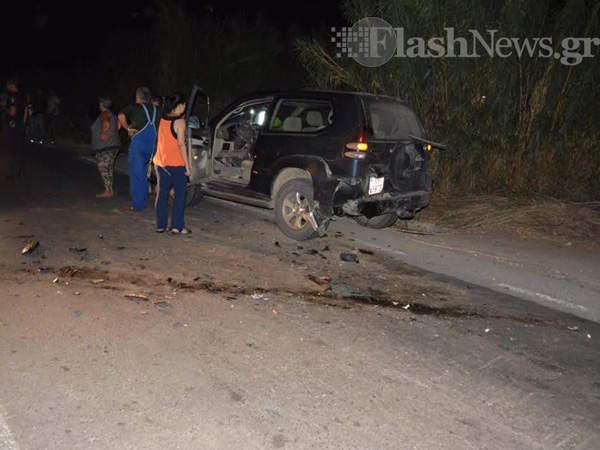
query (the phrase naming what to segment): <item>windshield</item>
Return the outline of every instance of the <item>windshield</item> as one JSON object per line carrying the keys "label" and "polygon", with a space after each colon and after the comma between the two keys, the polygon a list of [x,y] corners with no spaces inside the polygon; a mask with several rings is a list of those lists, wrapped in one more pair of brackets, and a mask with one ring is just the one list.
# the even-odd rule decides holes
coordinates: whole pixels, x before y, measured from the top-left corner
{"label": "windshield", "polygon": [[418,118],[412,109],[406,104],[391,100],[366,100],[365,102],[368,108],[371,128],[375,139],[405,139],[412,135],[421,138],[425,138],[424,131]]}

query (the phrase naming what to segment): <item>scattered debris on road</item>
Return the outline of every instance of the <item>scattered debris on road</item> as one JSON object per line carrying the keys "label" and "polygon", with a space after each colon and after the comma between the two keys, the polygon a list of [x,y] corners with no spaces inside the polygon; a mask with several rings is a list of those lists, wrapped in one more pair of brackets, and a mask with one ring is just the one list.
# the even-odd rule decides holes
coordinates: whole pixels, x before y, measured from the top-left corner
{"label": "scattered debris on road", "polygon": [[128,298],[133,301],[149,301],[149,296],[144,294],[126,294],[125,297]]}
{"label": "scattered debris on road", "polygon": [[152,300],[152,304],[157,305],[165,305],[169,303],[166,299],[160,298],[156,298]]}
{"label": "scattered debris on road", "polygon": [[93,279],[95,280],[91,280],[89,281],[93,284],[97,284],[102,283],[106,281],[105,279]]}
{"label": "scattered debris on road", "polygon": [[306,279],[316,284],[320,289],[323,292],[329,289],[330,289],[330,287],[331,277],[317,277],[311,274],[305,276],[305,280]]}
{"label": "scattered debris on road", "polygon": [[[173,289],[193,289],[193,286],[190,285],[186,283],[182,282],[176,280],[171,277],[170,277],[166,279],[168,280],[167,281]],[[193,280],[196,281],[196,279]]]}
{"label": "scattered debris on road", "polygon": [[82,253],[87,251],[87,248],[83,247],[70,247],[69,250],[70,252],[75,253]]}
{"label": "scattered debris on road", "polygon": [[22,250],[22,253],[23,255],[31,253],[37,249],[39,245],[39,241],[35,240],[33,240],[27,244]]}
{"label": "scattered debris on road", "polygon": [[70,266],[67,267],[62,270],[62,271],[61,275],[68,278],[71,278],[76,275],[79,271],[79,270]]}
{"label": "scattered debris on road", "polygon": [[357,255],[352,253],[341,253],[340,256],[340,258],[342,261],[349,262],[359,263],[359,260]]}
{"label": "scattered debris on road", "polygon": [[273,309],[272,312],[274,315],[278,315],[279,313],[280,312],[276,309]]}

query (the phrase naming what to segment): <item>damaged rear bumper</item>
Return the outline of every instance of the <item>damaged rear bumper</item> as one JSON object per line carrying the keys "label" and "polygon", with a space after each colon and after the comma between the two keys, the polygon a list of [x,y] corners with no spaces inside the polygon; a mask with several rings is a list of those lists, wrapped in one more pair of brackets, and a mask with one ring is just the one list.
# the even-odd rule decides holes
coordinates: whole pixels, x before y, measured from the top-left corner
{"label": "damaged rear bumper", "polygon": [[426,191],[414,191],[405,193],[384,193],[347,200],[342,207],[344,213],[351,216],[365,216],[369,218],[388,213],[395,212],[401,218],[412,218],[416,212],[422,209],[428,205],[430,200],[430,192]]}

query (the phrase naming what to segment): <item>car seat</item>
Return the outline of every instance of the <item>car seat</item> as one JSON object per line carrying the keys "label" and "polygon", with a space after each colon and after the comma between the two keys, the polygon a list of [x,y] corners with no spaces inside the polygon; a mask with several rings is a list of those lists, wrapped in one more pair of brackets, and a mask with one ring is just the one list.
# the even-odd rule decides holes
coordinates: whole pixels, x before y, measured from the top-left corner
{"label": "car seat", "polygon": [[302,131],[302,122],[301,118],[292,116],[288,117],[283,121],[282,130],[288,132],[298,132]]}
{"label": "car seat", "polygon": [[302,131],[316,131],[320,129],[324,128],[323,118],[322,114],[318,111],[309,111],[306,116],[306,121],[308,125],[307,127],[304,127]]}

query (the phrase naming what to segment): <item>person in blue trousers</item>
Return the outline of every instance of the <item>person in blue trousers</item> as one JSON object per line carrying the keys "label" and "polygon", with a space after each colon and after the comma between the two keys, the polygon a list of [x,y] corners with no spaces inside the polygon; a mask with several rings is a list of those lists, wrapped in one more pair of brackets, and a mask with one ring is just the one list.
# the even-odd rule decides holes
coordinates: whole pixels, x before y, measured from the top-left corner
{"label": "person in blue trousers", "polygon": [[128,106],[118,114],[118,120],[131,138],[128,157],[132,205],[128,210],[142,211],[146,208],[149,194],[149,186],[147,178],[148,165],[155,149],[157,136],[158,123],[163,113],[162,109],[150,103],[151,93],[147,87],[139,87],[136,91],[136,98],[135,103]]}

